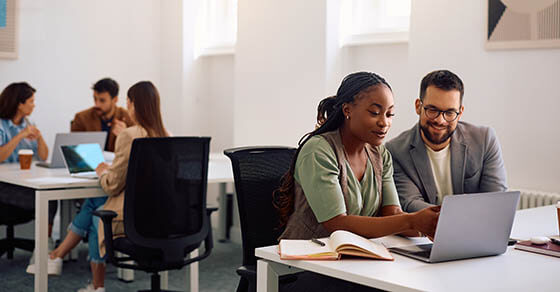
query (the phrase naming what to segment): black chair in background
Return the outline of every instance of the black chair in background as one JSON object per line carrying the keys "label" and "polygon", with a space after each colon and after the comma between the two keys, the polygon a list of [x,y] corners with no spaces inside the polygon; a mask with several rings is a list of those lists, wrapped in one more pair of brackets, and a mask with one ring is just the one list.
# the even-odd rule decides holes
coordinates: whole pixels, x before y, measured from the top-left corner
{"label": "black chair in background", "polygon": [[28,251],[33,251],[34,247],[34,240],[18,238],[14,237],[14,226],[17,225],[27,223],[34,220],[34,211],[25,210],[16,206],[0,203],[0,225],[6,225],[6,238],[0,240],[0,258],[5,253],[7,253],[7,259],[13,259],[14,248],[18,248]]}
{"label": "black chair in background", "polygon": [[[168,137],[166,138],[143,138],[135,139],[132,146],[127,173],[124,206],[124,215],[125,237],[112,239],[111,221],[117,214],[111,211],[98,211],[93,213],[102,218],[104,226],[107,261],[118,267],[145,271],[151,274],[151,291],[160,291],[160,278],[157,272],[180,268],[193,262],[202,260],[209,255],[213,247],[210,214],[206,207],[206,199],[209,147],[210,137]],[[205,244],[204,253],[198,257],[185,259],[188,254],[200,246],[203,240]],[[115,251],[123,253],[126,257],[115,257]],[[123,263],[132,259],[136,264]]]}
{"label": "black chair in background", "polygon": [[[278,228],[278,215],[272,203],[272,192],[279,187],[282,176],[288,171],[296,149],[285,147],[242,147],[224,150],[224,154],[231,159],[234,176],[236,197],[239,211],[242,237],[243,257],[243,265],[235,271],[241,276],[237,291],[256,291],[256,258],[254,254],[255,248],[277,244],[277,239],[283,230]],[[280,277],[280,284],[293,281],[297,278],[294,274]]]}

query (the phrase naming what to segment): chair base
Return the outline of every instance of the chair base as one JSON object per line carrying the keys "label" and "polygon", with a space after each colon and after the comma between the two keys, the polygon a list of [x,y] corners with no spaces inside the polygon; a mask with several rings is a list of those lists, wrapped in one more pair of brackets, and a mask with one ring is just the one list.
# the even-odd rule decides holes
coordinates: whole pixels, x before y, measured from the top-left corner
{"label": "chair base", "polygon": [[157,290],[140,290],[137,292],[156,292],[154,291],[161,292],[181,292],[183,291],[169,290],[164,290],[161,289]]}
{"label": "chair base", "polygon": [[4,255],[4,253],[7,253],[7,258],[9,259],[13,259],[13,256],[15,248],[16,248],[32,252],[34,250],[34,246],[35,246],[34,240],[17,238],[8,238],[0,240],[0,257]]}
{"label": "chair base", "polygon": [[157,292],[155,291],[160,292],[181,292],[183,291],[169,290],[164,290],[161,289],[157,290],[140,290],[137,292]]}
{"label": "chair base", "polygon": [[161,287],[160,280],[160,275],[157,273],[152,273],[151,278],[151,289],[149,290],[140,290],[137,292],[180,292],[182,291],[167,290],[163,290],[159,287]]}

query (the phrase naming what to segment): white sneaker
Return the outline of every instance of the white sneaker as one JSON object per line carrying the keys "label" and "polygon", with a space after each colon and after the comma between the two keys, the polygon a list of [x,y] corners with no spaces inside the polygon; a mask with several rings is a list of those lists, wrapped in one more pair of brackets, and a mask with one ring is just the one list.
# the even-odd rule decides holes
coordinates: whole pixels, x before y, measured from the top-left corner
{"label": "white sneaker", "polygon": [[[60,275],[62,270],[62,259],[58,258],[52,261],[49,256],[48,263],[48,274],[51,275]],[[26,272],[30,274],[34,274],[35,268],[34,269],[35,257],[35,251],[33,251],[29,264],[26,270]],[[53,240],[50,236],[48,239],[48,250],[49,254],[53,249],[54,251],[54,242]],[[60,263],[57,262],[57,260],[60,260]]]}
{"label": "white sneaker", "polygon": [[[55,249],[54,242],[52,238],[50,236],[48,239],[48,250],[49,252]],[[30,259],[29,264],[34,264],[35,258],[35,251],[33,251],[32,256]]]}
{"label": "white sneaker", "polygon": [[94,289],[93,284],[90,283],[84,288],[79,289],[77,292],[105,292],[105,288],[103,287],[99,287],[96,289]]}
{"label": "white sneaker", "polygon": [[[48,270],[48,275],[53,275],[60,276],[62,271],[63,262],[61,258],[59,258],[51,259],[49,256],[48,261],[48,267],[47,272]],[[33,264],[29,264],[26,270],[27,273],[31,274],[35,274],[35,267],[34,262]]]}

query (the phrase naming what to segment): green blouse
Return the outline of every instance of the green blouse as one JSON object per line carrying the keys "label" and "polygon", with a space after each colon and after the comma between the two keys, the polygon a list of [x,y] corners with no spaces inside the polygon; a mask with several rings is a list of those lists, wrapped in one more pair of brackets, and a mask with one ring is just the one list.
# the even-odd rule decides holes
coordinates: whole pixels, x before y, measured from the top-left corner
{"label": "green blouse", "polygon": [[[302,148],[297,158],[294,175],[295,180],[301,185],[310,206],[319,222],[324,222],[342,214],[368,216],[373,216],[379,207],[380,203],[377,184],[370,160],[368,158],[366,172],[360,182],[353,173],[349,163],[345,160],[348,183],[348,205],[345,204],[344,196],[339,181],[339,168],[335,152],[325,138],[318,135],[309,139]],[[393,168],[391,154],[382,144],[378,149],[383,159],[382,188],[383,193],[381,207],[391,205],[400,205],[396,188],[393,179]]]}

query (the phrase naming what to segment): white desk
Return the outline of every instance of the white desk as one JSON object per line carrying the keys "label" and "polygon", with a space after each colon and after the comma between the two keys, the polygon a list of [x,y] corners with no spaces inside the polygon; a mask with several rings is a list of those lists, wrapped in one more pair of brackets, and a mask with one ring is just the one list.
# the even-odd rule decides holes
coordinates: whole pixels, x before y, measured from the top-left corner
{"label": "white desk", "polygon": [[[0,164],[0,182],[4,182],[35,189],[35,254],[36,261],[35,266],[36,270],[34,283],[35,291],[48,291],[47,258],[48,203],[49,200],[59,200],[76,199],[105,196],[97,180],[74,178],[70,177],[66,169],[50,169],[32,166],[30,170],[19,170],[19,164],[5,164]],[[219,183],[223,185],[221,189],[225,193],[220,195],[225,196],[226,184],[233,181],[233,175],[228,162],[217,155],[212,155],[213,159],[209,162],[208,183]],[[198,291],[198,261],[190,265],[191,291]],[[163,275],[162,286],[166,286],[167,275]],[[189,254],[193,257],[198,255],[198,249]]]}
{"label": "white desk", "polygon": [[37,167],[33,164],[30,170],[19,170],[19,164],[0,164],[0,181],[30,188],[35,190],[35,262],[35,267],[36,271],[34,284],[36,292],[41,291],[48,291],[47,258],[47,240],[48,236],[47,232],[48,224],[48,200],[55,200],[74,199],[107,196],[102,190],[97,180],[72,178],[69,175],[66,169],[50,169]]}
{"label": "white desk", "polygon": [[211,153],[209,159],[208,184],[219,183],[218,214],[219,217],[217,240],[227,240],[227,217],[233,214],[227,214],[227,183],[234,183],[233,172],[231,162],[226,156],[221,153]]}
{"label": "white desk", "polygon": [[[209,158],[208,175],[208,184],[215,183],[219,183],[220,185],[219,201],[218,212],[219,216],[218,233],[218,237],[220,240],[223,236],[225,239],[226,229],[227,210],[226,205],[227,183],[233,183],[234,181],[231,163],[227,157],[220,153],[211,153]],[[199,271],[198,262],[195,262],[190,265],[190,291],[199,291]],[[191,258],[199,255],[199,250],[195,249],[190,255]],[[166,281],[168,275],[165,275],[162,282]],[[163,287],[162,288],[167,289],[167,287]]]}
{"label": "white desk", "polygon": [[[277,246],[271,246],[256,249],[255,254],[259,259],[257,265],[257,291],[278,291],[278,279],[280,275],[306,270],[372,287],[393,291],[559,291],[557,277],[560,259],[553,257],[516,250],[510,246],[505,254],[498,256],[430,264],[394,254],[395,260],[391,262],[356,259],[346,259],[338,261],[288,261],[280,260],[277,251]],[[532,236],[558,234],[556,211],[553,206],[517,211],[512,234],[513,238],[526,239]],[[389,246],[396,246],[410,243],[408,239],[393,236],[377,239]]]}

